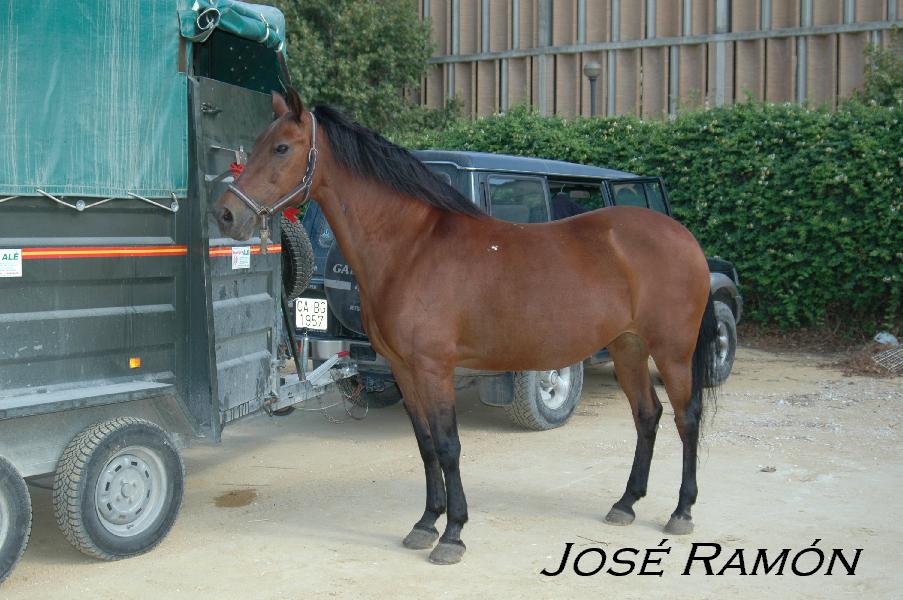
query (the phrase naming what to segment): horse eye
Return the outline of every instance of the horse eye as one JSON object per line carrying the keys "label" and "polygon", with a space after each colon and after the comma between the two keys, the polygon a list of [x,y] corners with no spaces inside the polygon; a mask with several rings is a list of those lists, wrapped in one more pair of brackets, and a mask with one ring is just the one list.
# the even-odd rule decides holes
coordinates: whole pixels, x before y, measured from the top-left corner
{"label": "horse eye", "polygon": [[280,144],[275,148],[275,152],[279,154],[284,154],[288,152],[289,146],[285,144]]}

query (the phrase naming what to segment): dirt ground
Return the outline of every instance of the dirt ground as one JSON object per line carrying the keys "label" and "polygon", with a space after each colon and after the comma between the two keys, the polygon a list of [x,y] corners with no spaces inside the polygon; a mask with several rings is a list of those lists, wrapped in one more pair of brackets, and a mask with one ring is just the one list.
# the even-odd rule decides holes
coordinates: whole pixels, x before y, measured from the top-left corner
{"label": "dirt ground", "polygon": [[[428,564],[426,551],[406,551],[399,542],[422,511],[424,499],[422,467],[410,427],[401,406],[371,412],[366,420],[332,423],[316,412],[298,412],[283,418],[256,417],[230,428],[222,445],[186,449],[187,489],[181,516],[170,536],[153,553],[124,562],[104,563],[85,557],[69,546],[54,525],[48,491],[34,488],[35,522],[32,541],[20,565],[0,590],[2,599],[261,598],[654,598],[835,598],[903,598],[903,521],[899,517],[903,487],[900,429],[903,380],[846,377],[838,370],[819,368],[832,357],[740,349],[732,377],[722,389],[717,413],[706,430],[700,465],[700,496],[694,512],[696,532],[688,538],[668,538],[671,553],[661,562],[664,576],[578,576],[571,570],[550,579],[539,571],[557,568],[566,541],[576,548],[653,548],[664,538],[661,529],[675,505],[680,476],[680,447],[667,404],[654,459],[648,497],[637,505],[637,521],[627,529],[608,526],[601,519],[623,490],[633,455],[634,432],[627,405],[607,366],[588,370],[582,403],[569,425],[551,432],[522,432],[509,424],[503,410],[482,406],[472,392],[464,392],[459,402],[463,476],[471,519],[463,534],[469,548],[461,565],[441,567]],[[863,548],[855,575],[797,577],[787,568],[784,576],[704,576],[702,568],[681,576],[692,541],[720,543],[724,548],[720,566],[736,548],[744,548],[751,563],[757,548],[802,550],[818,539],[820,548]]]}

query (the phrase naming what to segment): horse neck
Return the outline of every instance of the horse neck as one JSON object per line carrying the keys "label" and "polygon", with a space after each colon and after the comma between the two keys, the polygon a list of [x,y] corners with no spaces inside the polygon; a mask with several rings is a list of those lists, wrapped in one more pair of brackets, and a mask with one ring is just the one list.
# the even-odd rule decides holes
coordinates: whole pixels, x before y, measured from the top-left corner
{"label": "horse neck", "polygon": [[364,292],[378,286],[381,280],[390,275],[386,269],[399,267],[405,258],[414,254],[419,243],[427,232],[431,231],[442,216],[441,211],[415,199],[404,197],[383,184],[357,176],[336,163],[330,152],[322,152],[317,168],[321,173],[320,184],[312,191],[334,234],[341,250]]}

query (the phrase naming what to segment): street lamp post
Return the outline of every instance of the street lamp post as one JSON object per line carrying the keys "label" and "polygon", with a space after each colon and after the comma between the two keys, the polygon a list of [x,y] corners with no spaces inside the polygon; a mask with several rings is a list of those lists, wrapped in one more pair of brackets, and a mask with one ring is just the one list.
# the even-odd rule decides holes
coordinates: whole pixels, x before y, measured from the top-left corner
{"label": "street lamp post", "polygon": [[590,116],[592,117],[596,116],[596,112],[597,98],[596,99],[597,80],[601,72],[601,66],[599,62],[595,61],[588,61],[583,66],[583,74],[589,79],[590,89]]}

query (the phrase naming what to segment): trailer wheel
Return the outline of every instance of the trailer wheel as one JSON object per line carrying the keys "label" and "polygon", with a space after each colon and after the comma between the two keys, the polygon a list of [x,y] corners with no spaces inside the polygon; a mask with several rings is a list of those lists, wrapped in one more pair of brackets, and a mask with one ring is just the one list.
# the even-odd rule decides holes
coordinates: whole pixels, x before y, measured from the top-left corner
{"label": "trailer wheel", "polygon": [[32,520],[32,514],[30,496],[25,481],[14,466],[4,458],[0,457],[0,584],[6,579],[24,552],[30,536]]}
{"label": "trailer wheel", "polygon": [[65,536],[76,548],[88,555],[105,560],[118,560],[146,553],[159,544],[173,526],[183,499],[184,470],[180,455],[165,431],[155,424],[142,419],[124,417],[97,423],[84,430],[69,443],[58,464],[53,487],[53,501],[57,523]]}

